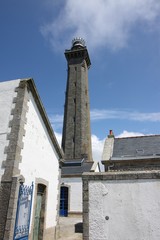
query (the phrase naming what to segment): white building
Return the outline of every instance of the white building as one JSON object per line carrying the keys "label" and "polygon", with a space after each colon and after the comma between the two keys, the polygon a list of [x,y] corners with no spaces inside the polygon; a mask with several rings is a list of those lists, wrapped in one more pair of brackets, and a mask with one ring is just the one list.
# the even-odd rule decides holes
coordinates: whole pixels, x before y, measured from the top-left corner
{"label": "white building", "polygon": [[160,210],[160,152],[159,148],[160,144],[160,135],[147,136],[127,138],[114,138],[112,131],[106,140],[104,147],[102,163],[105,165],[106,173],[83,173],[83,200],[84,240],[140,240],[159,240],[160,238],[159,216]]}
{"label": "white building", "polygon": [[[9,81],[0,83],[0,169],[0,239],[8,240],[15,239],[19,236],[25,236],[29,234],[29,239],[55,239],[58,216],[59,188],[59,161],[62,157],[62,153],[60,149],[47,116],[32,79],[17,80]],[[21,191],[20,193],[25,195],[18,197],[20,187]],[[25,188],[26,184],[29,188]]]}

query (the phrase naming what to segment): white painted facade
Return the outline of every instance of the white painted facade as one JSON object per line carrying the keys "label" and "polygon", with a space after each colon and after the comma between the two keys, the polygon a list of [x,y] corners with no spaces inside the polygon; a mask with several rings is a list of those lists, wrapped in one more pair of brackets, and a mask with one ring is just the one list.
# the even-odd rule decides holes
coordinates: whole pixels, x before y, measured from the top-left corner
{"label": "white painted facade", "polygon": [[[27,124],[25,126],[26,133],[23,139],[24,147],[21,152],[22,158],[22,163],[20,163],[20,167],[21,173],[25,178],[25,184],[31,185],[32,181],[35,183],[36,179],[40,178],[48,183],[47,190],[48,195],[46,196],[47,200],[46,219],[46,228],[52,227],[56,225],[57,207],[58,185],[59,172],[59,168],[58,157],[55,150],[45,126],[40,114],[38,110],[32,95],[30,91],[29,96],[29,100],[28,105],[29,109],[26,116],[27,120]],[[34,202],[36,197],[36,190],[34,187],[33,202],[32,206],[34,206]],[[34,220],[34,216],[31,216],[32,221]],[[32,212],[33,214],[33,207]]]}
{"label": "white painted facade", "polygon": [[[60,176],[59,167],[59,160],[61,157],[61,151],[55,138],[42,105],[38,96],[32,79],[27,80],[22,80],[26,83],[25,88],[29,87],[24,98],[25,103],[24,106],[22,101],[17,103],[22,107],[25,107],[23,113],[25,115],[24,119],[26,119],[25,123],[23,127],[25,133],[20,143],[22,147],[20,151],[21,160],[18,162],[17,167],[20,171],[20,175],[12,175],[12,177],[17,177],[17,180],[21,174],[24,178],[24,185],[31,186],[32,182],[34,186],[33,195],[31,214],[31,221],[30,226],[31,240],[34,226],[35,211],[37,195],[37,184],[44,184],[46,187],[45,215],[44,230],[44,239],[48,240],[52,237],[54,240],[54,231],[58,221],[59,189],[59,180]],[[7,138],[11,130],[9,123],[13,118],[14,111],[17,101],[18,101],[16,88],[18,88],[21,80],[12,80],[14,81],[1,82],[0,85],[0,184],[1,182],[1,178],[4,173],[5,167],[3,169],[3,164],[7,158],[5,152],[6,147],[10,144]],[[15,204],[17,207],[17,201],[18,195],[16,197]],[[13,220],[15,217],[16,211],[14,211]],[[26,107],[26,101],[27,103],[27,110]]]}
{"label": "white painted facade", "polygon": [[5,152],[5,147],[8,146],[7,135],[10,131],[9,124],[9,122],[12,118],[11,112],[14,107],[15,104],[13,102],[14,97],[16,97],[17,93],[15,92],[15,88],[18,87],[20,80],[16,80],[12,81],[2,82],[0,84],[0,181],[1,179],[2,174],[3,176],[4,170],[1,166],[2,166],[2,162],[6,160],[6,156],[4,152]]}
{"label": "white painted facade", "polygon": [[82,178],[80,177],[75,177],[69,178],[70,177],[66,178],[62,178],[61,180],[61,184],[68,187],[69,189],[69,207],[68,211],[72,213],[73,212],[77,212],[82,213]]}
{"label": "white painted facade", "polygon": [[159,222],[160,210],[160,179],[137,179],[135,180],[119,180],[89,181],[89,239],[92,240],[160,240],[160,226]]}

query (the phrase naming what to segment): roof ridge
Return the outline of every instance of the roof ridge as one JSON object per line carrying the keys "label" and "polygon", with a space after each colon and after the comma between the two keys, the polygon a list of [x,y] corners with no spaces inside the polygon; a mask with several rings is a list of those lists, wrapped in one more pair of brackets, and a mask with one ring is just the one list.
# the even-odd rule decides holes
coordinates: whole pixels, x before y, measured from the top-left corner
{"label": "roof ridge", "polygon": [[132,136],[128,137],[130,136],[126,137],[118,137],[116,138],[115,136],[115,139],[127,139],[136,138],[140,138],[153,137],[160,137],[160,134],[155,134],[153,135],[148,135],[136,136]]}

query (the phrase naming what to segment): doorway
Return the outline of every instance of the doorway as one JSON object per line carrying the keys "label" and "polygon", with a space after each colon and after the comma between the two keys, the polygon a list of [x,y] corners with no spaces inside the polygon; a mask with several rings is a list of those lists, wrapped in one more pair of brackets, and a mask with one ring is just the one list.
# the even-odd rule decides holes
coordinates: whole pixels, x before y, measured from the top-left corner
{"label": "doorway", "polygon": [[67,217],[68,215],[68,187],[64,186],[61,186],[60,195],[60,216]]}
{"label": "doorway", "polygon": [[36,205],[35,212],[34,225],[33,236],[33,240],[41,240],[43,239],[44,225],[45,209],[46,193],[46,186],[42,184],[38,184],[37,187],[37,192]]}

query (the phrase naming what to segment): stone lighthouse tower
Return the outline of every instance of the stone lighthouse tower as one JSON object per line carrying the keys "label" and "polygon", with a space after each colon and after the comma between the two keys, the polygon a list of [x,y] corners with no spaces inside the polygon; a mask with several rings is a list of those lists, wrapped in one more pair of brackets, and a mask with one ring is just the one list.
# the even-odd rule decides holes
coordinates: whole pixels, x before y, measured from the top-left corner
{"label": "stone lighthouse tower", "polygon": [[64,156],[65,161],[70,160],[77,160],[84,159],[84,161],[92,161],[91,139],[90,124],[90,108],[89,104],[88,81],[88,70],[91,64],[88,52],[83,39],[81,38],[75,38],[72,42],[72,46],[70,50],[65,50],[65,56],[67,60],[68,66],[68,75],[66,91],[65,107],[64,116],[63,134],[62,143],[62,147],[65,155]]}
{"label": "stone lighthouse tower", "polygon": [[[64,112],[64,120],[63,129],[62,146],[64,153],[64,161],[62,161],[61,170],[61,176],[60,215],[63,216],[82,216],[82,175],[84,172],[88,172],[97,170],[97,163],[94,163],[92,159],[91,139],[90,124],[90,108],[89,104],[88,81],[88,70],[91,64],[88,52],[83,39],[79,38],[75,38],[72,42],[71,50],[65,50],[65,56],[67,60],[68,70],[66,93]],[[78,217],[77,217],[78,221],[82,221]]]}

